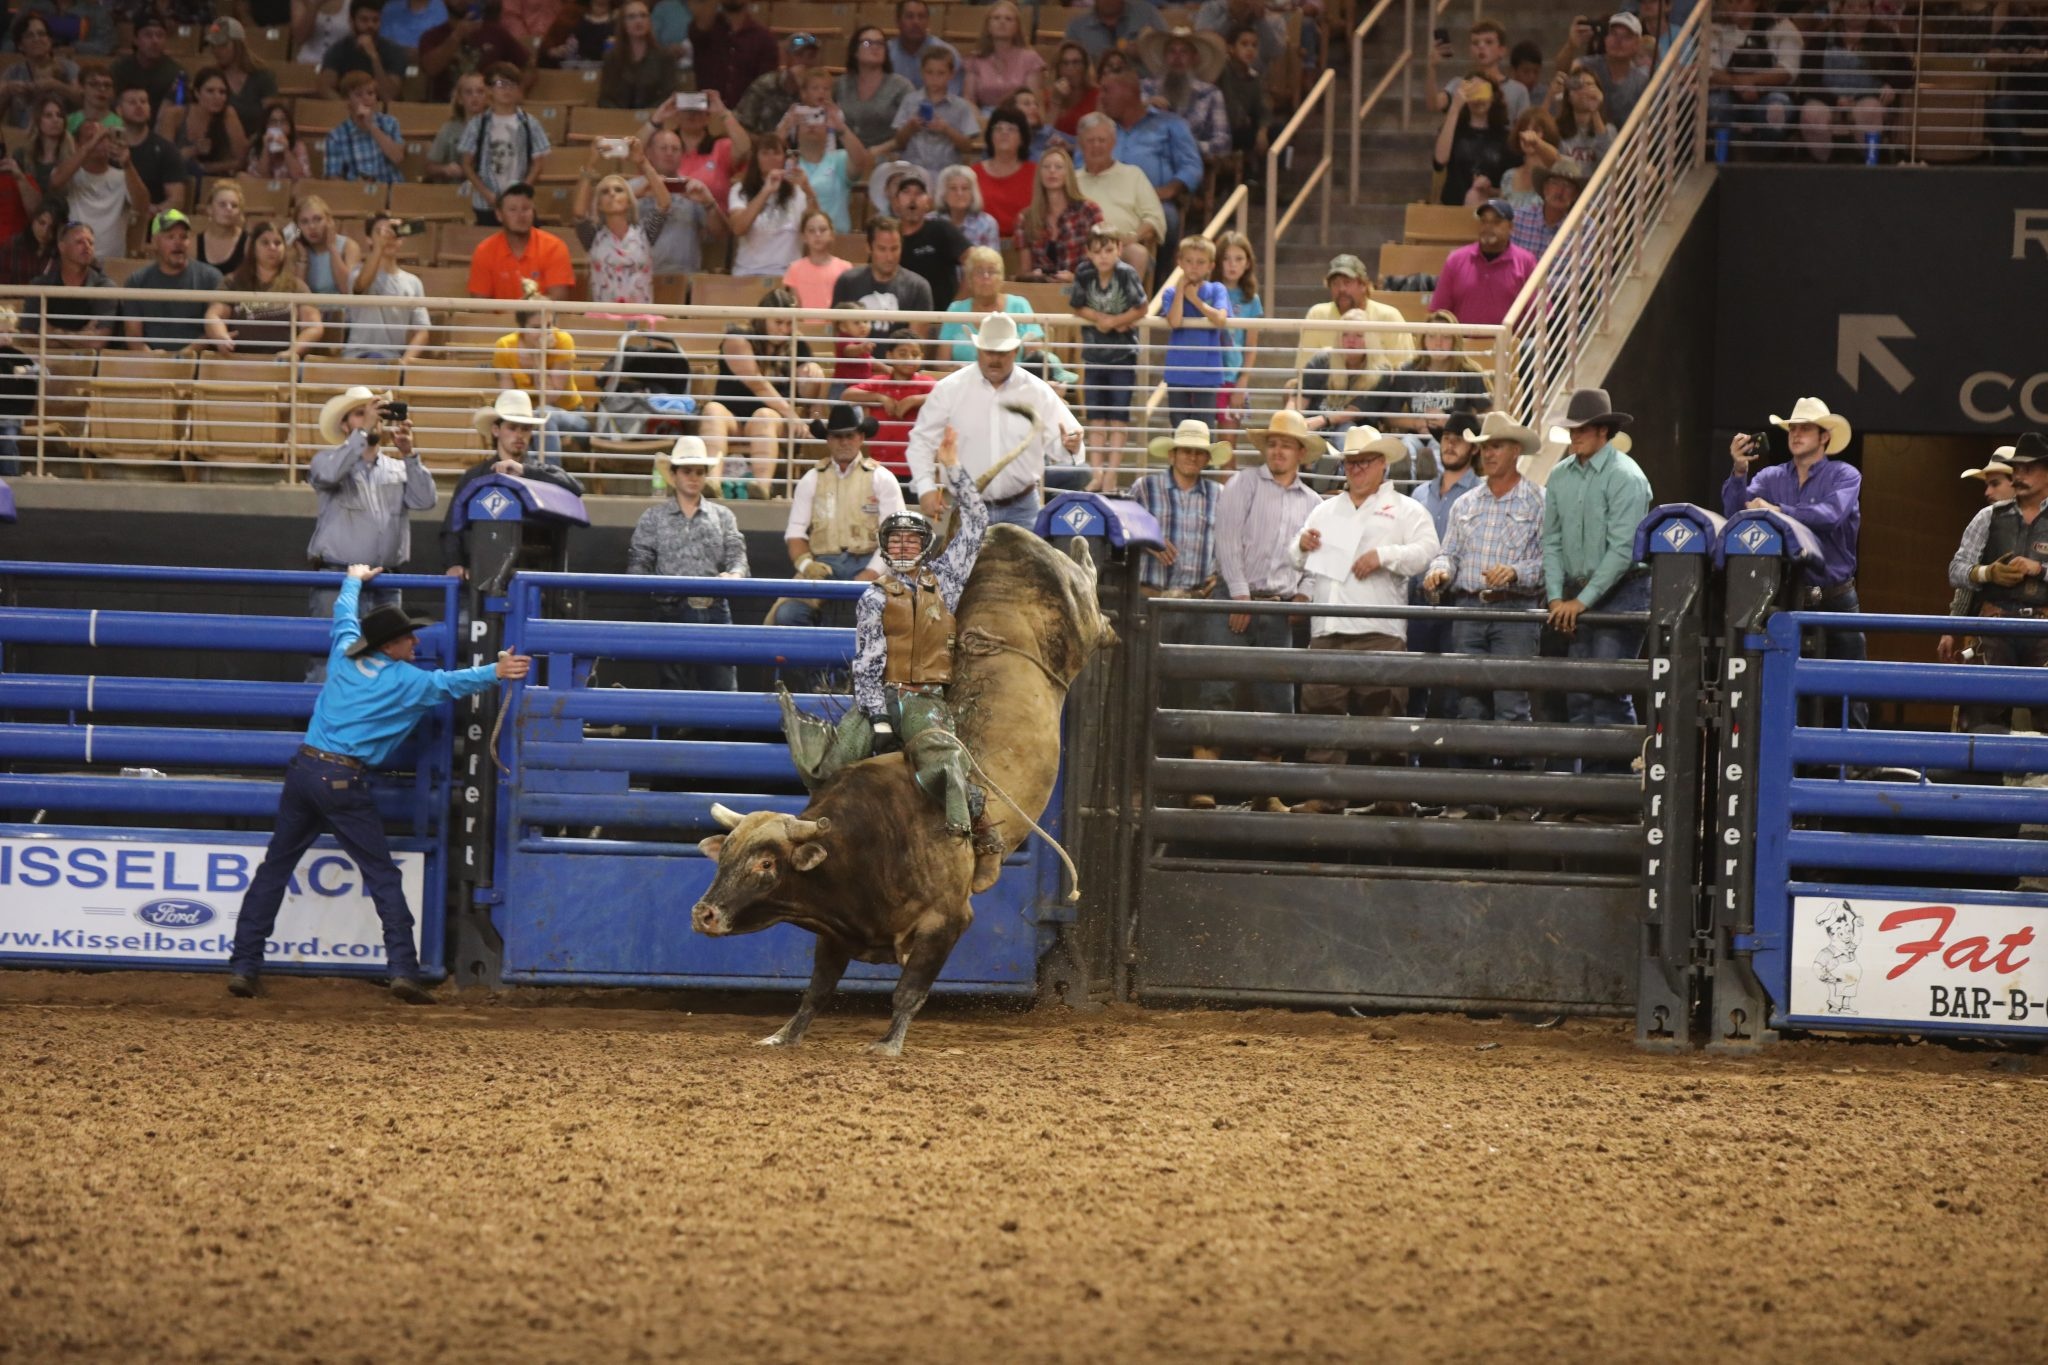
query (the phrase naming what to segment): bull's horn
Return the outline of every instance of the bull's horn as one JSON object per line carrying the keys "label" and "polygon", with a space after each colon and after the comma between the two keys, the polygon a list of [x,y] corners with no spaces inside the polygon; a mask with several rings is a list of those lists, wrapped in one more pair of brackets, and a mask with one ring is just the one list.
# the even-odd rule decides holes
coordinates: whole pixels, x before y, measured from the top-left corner
{"label": "bull's horn", "polygon": [[723,828],[729,830],[735,829],[743,820],[744,816],[714,801],[710,808],[710,813],[714,820]]}
{"label": "bull's horn", "polygon": [[788,823],[788,834],[794,844],[804,842],[831,832],[831,823],[829,817],[821,817],[815,820],[807,820],[790,816]]}

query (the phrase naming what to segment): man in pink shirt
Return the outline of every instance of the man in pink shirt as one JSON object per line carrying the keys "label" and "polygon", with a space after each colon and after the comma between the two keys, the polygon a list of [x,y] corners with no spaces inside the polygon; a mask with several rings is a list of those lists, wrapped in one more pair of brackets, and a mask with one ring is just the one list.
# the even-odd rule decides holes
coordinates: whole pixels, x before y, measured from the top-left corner
{"label": "man in pink shirt", "polygon": [[1503,322],[1523,286],[1536,268],[1537,258],[1527,250],[1510,243],[1515,211],[1504,199],[1488,199],[1476,212],[1479,224],[1477,241],[1453,251],[1446,260],[1431,299],[1431,309],[1451,311],[1462,324],[1493,325]]}
{"label": "man in pink shirt", "polygon": [[557,18],[561,7],[561,0],[504,0],[500,22],[518,38],[537,40],[544,38]]}

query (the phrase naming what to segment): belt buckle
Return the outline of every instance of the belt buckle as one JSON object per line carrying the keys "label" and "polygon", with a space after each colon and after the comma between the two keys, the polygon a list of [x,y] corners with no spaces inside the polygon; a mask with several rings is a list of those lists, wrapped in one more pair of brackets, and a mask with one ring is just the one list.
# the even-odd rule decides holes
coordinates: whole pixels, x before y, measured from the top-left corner
{"label": "belt buckle", "polygon": [[690,610],[710,610],[719,599],[708,597],[685,597],[685,604]]}

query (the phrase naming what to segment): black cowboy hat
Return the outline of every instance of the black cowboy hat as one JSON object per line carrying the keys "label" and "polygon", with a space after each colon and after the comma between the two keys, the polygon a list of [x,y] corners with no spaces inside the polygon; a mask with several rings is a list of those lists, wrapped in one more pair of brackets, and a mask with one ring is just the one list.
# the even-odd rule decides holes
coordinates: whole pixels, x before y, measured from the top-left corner
{"label": "black cowboy hat", "polygon": [[387,603],[376,607],[361,620],[362,635],[345,650],[346,657],[358,657],[434,624],[430,618],[412,617],[396,604]]}
{"label": "black cowboy hat", "polygon": [[1634,421],[1631,414],[1614,411],[1607,390],[1598,388],[1579,389],[1573,393],[1559,424],[1570,430],[1596,424],[1605,425],[1617,432],[1625,429]]}
{"label": "black cowboy hat", "polygon": [[2005,464],[2012,465],[2027,462],[2039,462],[2048,461],[2048,438],[2037,432],[2026,432],[2018,438],[2010,454],[2005,457]]}
{"label": "black cowboy hat", "polygon": [[843,402],[832,405],[826,419],[813,419],[808,426],[816,439],[823,440],[831,433],[857,432],[865,438],[873,437],[878,427],[875,419],[859,406]]}

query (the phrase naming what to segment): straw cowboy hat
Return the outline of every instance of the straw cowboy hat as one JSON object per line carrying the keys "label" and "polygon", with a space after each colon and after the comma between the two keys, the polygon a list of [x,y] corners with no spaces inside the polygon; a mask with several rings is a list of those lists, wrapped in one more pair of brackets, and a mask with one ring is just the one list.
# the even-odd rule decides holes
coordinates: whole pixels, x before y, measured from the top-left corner
{"label": "straw cowboy hat", "polygon": [[1266,427],[1252,434],[1263,443],[1267,437],[1278,436],[1292,439],[1304,446],[1304,459],[1314,459],[1327,452],[1328,446],[1324,437],[1308,428],[1302,413],[1284,409],[1273,414]]}
{"label": "straw cowboy hat", "polygon": [[1180,449],[1202,449],[1209,453],[1211,463],[1220,464],[1228,459],[1232,448],[1230,441],[1213,439],[1207,423],[1194,419],[1181,421],[1172,435],[1153,439],[1148,444],[1149,455],[1156,460],[1169,459],[1173,451]]}
{"label": "straw cowboy hat", "polygon": [[996,353],[1016,351],[1021,344],[1018,328],[1012,317],[1004,313],[992,313],[983,318],[977,328],[974,342],[975,350]]}
{"label": "straw cowboy hat", "polygon": [[868,186],[870,198],[879,214],[894,215],[893,194],[897,181],[907,176],[914,176],[930,189],[930,178],[923,168],[912,162],[898,159],[882,163],[872,172]]}
{"label": "straw cowboy hat", "polygon": [[1981,467],[1967,469],[1959,476],[1964,479],[1974,479],[1982,483],[1992,474],[2010,477],[2012,469],[2007,461],[2015,452],[2015,446],[2007,445],[1995,449],[1991,460]]}
{"label": "straw cowboy hat", "polygon": [[1517,424],[1505,413],[1496,410],[1486,413],[1477,431],[1470,439],[1479,444],[1495,440],[1516,441],[1524,454],[1534,454],[1541,448],[1542,440],[1534,430]]}
{"label": "straw cowboy hat", "polygon": [[328,400],[322,407],[318,420],[318,429],[321,439],[328,445],[340,445],[345,438],[340,425],[350,413],[377,401],[377,396],[366,386],[356,385]]}
{"label": "straw cowboy hat", "polygon": [[1827,452],[1843,450],[1851,438],[1851,427],[1847,418],[1831,412],[1823,401],[1814,397],[1801,397],[1795,404],[1789,417],[1783,418],[1774,415],[1769,418],[1771,425],[1786,430],[1792,425],[1806,423],[1820,426],[1828,435]]}
{"label": "straw cowboy hat", "polygon": [[702,439],[694,435],[678,436],[667,458],[670,468],[693,466],[709,470],[715,469],[719,461],[709,453]]}
{"label": "straw cowboy hat", "polygon": [[1178,26],[1168,29],[1150,29],[1140,35],[1137,42],[1138,55],[1150,74],[1157,78],[1166,71],[1166,49],[1173,42],[1187,42],[1196,49],[1197,57],[1196,73],[1202,81],[1214,83],[1222,71],[1228,56],[1228,49],[1220,35],[1186,26]]}
{"label": "straw cowboy hat", "polygon": [[1341,460],[1348,463],[1355,458],[1378,455],[1390,461],[1406,457],[1409,453],[1406,443],[1397,436],[1383,434],[1376,428],[1368,424],[1356,424],[1347,431],[1341,453]]}
{"label": "straw cowboy hat", "polygon": [[501,392],[491,406],[479,409],[473,415],[471,423],[480,436],[490,440],[492,426],[500,421],[513,425],[537,428],[544,425],[544,419],[534,414],[531,398],[523,390],[507,390]]}

